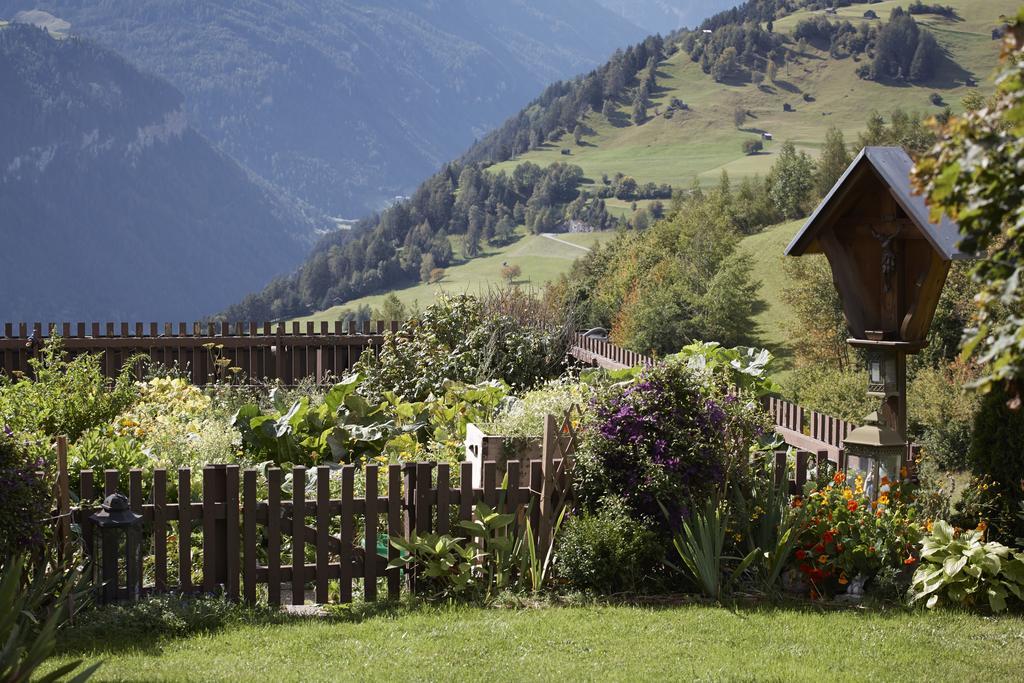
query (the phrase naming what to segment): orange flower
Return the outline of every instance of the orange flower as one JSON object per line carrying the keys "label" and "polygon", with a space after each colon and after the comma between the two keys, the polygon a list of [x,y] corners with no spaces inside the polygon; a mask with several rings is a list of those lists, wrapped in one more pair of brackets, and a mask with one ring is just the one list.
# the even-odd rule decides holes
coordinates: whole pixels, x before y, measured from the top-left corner
{"label": "orange flower", "polygon": [[846,573],[841,573],[840,578],[839,576],[838,583],[841,585],[846,585],[848,582],[848,580],[845,574]]}
{"label": "orange flower", "polygon": [[984,532],[986,531],[988,526],[986,521],[984,520],[980,520],[976,528],[976,530],[980,532]]}
{"label": "orange flower", "polygon": [[903,465],[900,470],[900,477],[904,479],[907,478],[908,474],[908,470],[906,466],[907,465]]}
{"label": "orange flower", "polygon": [[802,502],[801,498],[797,497],[796,497],[792,500],[791,504],[791,508],[798,508],[802,507]]}
{"label": "orange flower", "polygon": [[848,511],[853,512],[857,510],[859,506],[856,500],[848,500],[847,507]]}
{"label": "orange flower", "polygon": [[835,484],[840,484],[846,480],[846,476],[844,472],[838,472],[834,475],[833,480]]}
{"label": "orange flower", "polygon": [[828,560],[828,557],[824,554],[823,554],[818,557],[818,562],[821,564],[826,564]]}
{"label": "orange flower", "polygon": [[917,560],[916,559],[913,555],[908,555],[908,557],[903,561],[904,565],[910,565],[914,564]]}

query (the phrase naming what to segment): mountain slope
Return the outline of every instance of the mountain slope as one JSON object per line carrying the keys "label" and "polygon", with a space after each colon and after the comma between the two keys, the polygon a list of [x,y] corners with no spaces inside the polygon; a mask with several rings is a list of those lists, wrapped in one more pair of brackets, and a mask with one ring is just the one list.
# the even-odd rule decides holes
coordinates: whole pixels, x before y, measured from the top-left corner
{"label": "mountain slope", "polygon": [[[889,1],[843,7],[836,15],[806,9],[774,20],[774,32],[786,40],[785,51],[790,55],[773,81],[755,85],[746,76],[718,83],[681,49],[658,65],[656,90],[650,95],[646,119],[638,126],[631,121],[631,100],[620,100],[612,120],[597,112],[589,112],[582,124],[587,131],[578,145],[566,134],[491,168],[511,172],[518,164],[529,161],[544,165],[565,160],[581,166],[589,179],[599,180],[602,174],[625,173],[640,182],[668,183],[677,188],[687,188],[696,177],[704,184],[715,183],[724,168],[733,178],[766,173],[774,161],[778,143],[787,139],[814,155],[819,150],[829,126],[837,126],[852,143],[872,109],[885,114],[896,108],[938,115],[947,104],[956,112],[961,98],[972,90],[990,88],[986,79],[996,61],[1000,44],[992,38],[992,29],[999,25],[999,15],[1011,12],[1019,3],[1015,0],[993,0],[983,3],[966,0],[943,2],[957,9],[959,20],[932,14],[913,14],[914,21],[934,34],[943,53],[934,76],[922,83],[896,83],[862,80],[856,70],[869,62],[868,55],[832,57],[827,45],[808,44],[803,54],[792,32],[801,20],[817,17],[836,22],[848,20],[859,26],[865,11],[873,10],[880,19],[867,21],[874,28],[885,22],[893,8],[907,3]],[[761,154],[746,156],[741,149],[743,141],[760,138],[762,132],[770,132],[774,139]],[[674,97],[689,107],[665,116]],[[734,117],[737,108],[748,113],[745,122],[737,128]],[[941,98],[940,106],[931,101],[933,92]]]}
{"label": "mountain slope", "polygon": [[640,28],[590,0],[476,2],[472,0],[216,0],[200,3],[143,0],[85,3],[75,0],[0,0],[0,18],[37,7],[69,23],[71,33],[89,37],[115,49],[141,68],[164,77],[185,94],[187,114],[205,136],[256,173],[325,211],[344,216],[361,215],[399,194],[408,194],[419,182],[526,101],[549,82],[575,74],[603,60],[612,49],[643,36]]}
{"label": "mountain slope", "polygon": [[112,52],[76,38],[58,40],[31,26],[12,24],[0,28],[0,210],[0,318],[11,320],[189,319],[216,311],[264,282],[267,275],[292,269],[306,252],[315,224],[294,203],[283,200],[190,128],[180,93],[164,81],[141,73]]}

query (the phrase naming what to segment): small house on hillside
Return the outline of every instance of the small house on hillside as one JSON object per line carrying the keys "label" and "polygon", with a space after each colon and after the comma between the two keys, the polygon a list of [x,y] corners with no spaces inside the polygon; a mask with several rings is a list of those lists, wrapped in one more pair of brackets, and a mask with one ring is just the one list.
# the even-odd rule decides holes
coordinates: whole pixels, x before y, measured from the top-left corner
{"label": "small house on hillside", "polygon": [[762,135],[763,140],[767,141],[771,141],[773,140],[773,136],[772,134],[767,132],[763,132]]}

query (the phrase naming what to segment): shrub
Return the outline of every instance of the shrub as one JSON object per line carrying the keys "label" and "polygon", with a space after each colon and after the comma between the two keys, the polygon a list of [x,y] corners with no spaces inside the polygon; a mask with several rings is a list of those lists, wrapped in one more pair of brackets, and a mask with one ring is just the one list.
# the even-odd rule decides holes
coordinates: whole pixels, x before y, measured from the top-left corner
{"label": "shrub", "polygon": [[794,374],[791,382],[794,400],[801,405],[835,417],[856,423],[860,423],[866,415],[878,408],[878,401],[865,395],[865,378],[863,373],[858,371],[840,371],[819,365],[798,368]]}
{"label": "shrub", "polygon": [[747,139],[742,144],[742,149],[744,154],[748,155],[752,155],[763,150],[763,143],[761,139]]}
{"label": "shrub", "polygon": [[14,433],[8,429],[0,433],[0,562],[19,552],[43,544],[43,522],[49,515],[50,495],[45,480],[38,472],[44,463],[32,457],[28,448],[14,437]]}
{"label": "shrub", "polygon": [[908,428],[910,438],[920,444],[928,456],[933,458],[940,467],[947,470],[961,470],[967,468],[967,456],[971,441],[973,423],[979,402],[976,394],[966,391],[965,386],[974,375],[969,365],[958,362],[943,368],[921,368],[910,383],[908,389],[908,414],[910,421]]}
{"label": "shrub", "polygon": [[979,530],[957,532],[944,520],[935,520],[931,534],[923,540],[921,553],[922,563],[913,576],[911,602],[917,602],[925,598],[928,609],[943,605],[974,607],[986,602],[993,613],[1006,610],[1008,598],[1024,599],[1024,560],[1020,554],[1010,552],[1009,548],[997,542],[983,543],[983,532]]}
{"label": "shrub", "polygon": [[0,419],[16,431],[28,433],[41,433],[48,436],[67,435],[72,441],[88,429],[110,421],[130,404],[136,398],[136,387],[131,370],[134,360],[127,362],[112,387],[102,372],[100,355],[84,354],[68,361],[59,337],[48,338],[38,358],[30,359],[35,379],[23,378],[13,383],[0,377]]}
{"label": "shrub", "polygon": [[465,294],[443,298],[426,309],[424,313],[407,321],[397,332],[388,334],[377,357],[371,349],[364,353],[354,369],[366,377],[360,393],[374,400],[380,400],[386,392],[392,392],[408,400],[423,400],[432,393],[441,394],[446,380],[472,382],[489,379],[499,379],[516,388],[529,388],[549,377],[557,375],[564,361],[565,338],[561,330],[552,331],[524,324],[514,316],[503,312],[486,314],[480,299]]}
{"label": "shrub", "polygon": [[639,593],[656,581],[664,555],[664,549],[649,520],[634,517],[621,499],[610,497],[601,501],[601,509],[595,513],[586,512],[568,519],[557,548],[556,565],[559,575],[574,589],[606,595],[624,592]]}
{"label": "shrub", "polygon": [[992,491],[998,511],[991,520],[993,531],[998,538],[1010,541],[1016,536],[1024,535],[1024,522],[1015,516],[1024,496],[1024,460],[1021,456],[1024,451],[1024,410],[1011,410],[1006,403],[1010,398],[1001,386],[994,386],[990,393],[984,396],[976,415],[968,459],[972,468],[977,475],[990,477],[993,485]]}
{"label": "shrub", "polygon": [[592,405],[593,416],[585,431],[574,474],[580,499],[593,510],[606,494],[621,494],[628,507],[638,514],[662,520],[659,504],[665,506],[673,520],[684,514],[688,500],[706,495],[724,482],[728,472],[740,461],[747,461],[752,437],[765,429],[748,410],[748,404],[734,398],[714,399],[703,392],[699,381],[684,363],[670,362],[644,369],[635,380],[605,388]]}

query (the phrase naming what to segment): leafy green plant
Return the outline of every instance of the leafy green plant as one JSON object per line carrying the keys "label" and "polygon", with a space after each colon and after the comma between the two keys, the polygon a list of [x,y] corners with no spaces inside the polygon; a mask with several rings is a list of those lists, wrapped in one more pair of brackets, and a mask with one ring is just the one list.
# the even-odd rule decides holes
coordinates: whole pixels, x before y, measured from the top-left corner
{"label": "leafy green plant", "polygon": [[520,587],[528,587],[531,592],[536,593],[541,591],[547,584],[555,555],[554,551],[556,540],[559,536],[568,508],[563,507],[557,518],[552,530],[551,538],[548,547],[543,549],[538,547],[539,539],[535,538],[528,515],[522,531],[516,538],[513,548],[513,557],[518,558],[518,578]]}
{"label": "leafy green plant", "polygon": [[471,383],[486,380],[500,380],[516,388],[529,388],[560,372],[565,357],[564,334],[536,325],[524,324],[509,312],[498,310],[486,311],[480,299],[468,295],[446,296],[406,323],[397,332],[387,334],[378,355],[372,351],[363,354],[355,369],[367,378],[362,393],[374,400],[382,399],[387,391],[412,401],[424,401],[431,395],[442,395],[446,381]]}
{"label": "leafy green plant", "polygon": [[735,515],[744,527],[744,537],[749,551],[762,551],[755,565],[761,584],[766,590],[772,590],[776,585],[797,544],[797,535],[794,529],[792,516],[789,512],[789,482],[785,477],[776,482],[770,460],[764,459],[752,465],[753,472],[748,490],[738,486],[732,487]]}
{"label": "leafy green plant", "polygon": [[405,568],[416,572],[417,591],[429,598],[448,600],[466,597],[473,593],[478,584],[478,579],[472,568],[478,558],[476,548],[465,543],[465,539],[453,537],[449,535],[428,534],[423,536],[413,534],[408,539],[398,536],[391,537],[390,543],[403,554],[389,562],[389,568]]}
{"label": "leafy green plant", "polygon": [[716,342],[698,342],[683,347],[680,352],[665,359],[684,361],[690,369],[700,376],[705,376],[716,385],[735,388],[744,393],[759,398],[769,395],[781,393],[781,386],[771,378],[774,357],[767,349],[742,346],[727,348]]}
{"label": "leafy green plant", "polygon": [[565,514],[564,508],[555,523],[550,548],[539,549],[528,519],[521,527],[514,526],[516,515],[498,512],[483,503],[477,503],[473,519],[459,523],[459,527],[469,533],[467,538],[435,534],[420,536],[413,534],[410,538],[392,537],[390,543],[404,554],[390,562],[389,567],[400,567],[415,572],[417,591],[430,599],[450,600],[466,598],[490,599],[503,590],[538,592],[546,585],[552,561],[552,548]]}
{"label": "leafy green plant", "polygon": [[[239,408],[231,423],[241,432],[244,444],[257,454],[277,463],[315,464],[322,462],[355,462],[380,455],[386,443],[398,430],[385,413],[383,404],[372,405],[356,392],[362,379],[359,374],[352,374],[333,386],[325,395],[321,404],[311,408],[309,397],[303,396],[287,408],[275,390],[270,396],[275,408],[264,413],[257,404],[248,404]],[[406,426],[411,431],[419,426]]]}
{"label": "leafy green plant", "polygon": [[[673,535],[673,543],[683,567],[670,564],[691,579],[704,595],[715,600],[720,600],[723,594],[756,559],[761,550],[757,547],[742,558],[731,558],[724,555],[725,542],[729,515],[728,505],[709,499],[702,509],[695,509],[688,520],[682,520],[681,529]],[[740,560],[726,577],[725,560]]]}
{"label": "leafy green plant", "polygon": [[0,376],[0,422],[19,432],[41,434],[50,437],[63,434],[73,441],[90,428],[109,422],[136,399],[137,391],[133,370],[140,357],[133,357],[125,362],[117,379],[111,383],[103,374],[100,354],[83,354],[69,360],[59,336],[52,336],[47,339],[38,357],[29,360],[35,378],[21,377],[14,381]]}
{"label": "leafy green plant", "polygon": [[944,604],[969,607],[985,599],[993,612],[1001,612],[1007,608],[1007,598],[1016,597],[1018,601],[1024,600],[1024,561],[1020,553],[1012,553],[1008,547],[996,542],[983,542],[983,532],[978,530],[957,531],[944,520],[935,520],[931,534],[922,541],[921,557],[922,563],[915,572],[911,588],[911,603],[925,600],[926,607],[931,608]]}
{"label": "leafy green plant", "polygon": [[606,595],[626,592],[637,593],[656,586],[665,552],[662,542],[649,521],[641,517],[634,517],[620,498],[610,497],[604,500],[596,512],[583,511],[570,517],[559,540],[556,551],[556,566],[560,579],[576,590]]}
{"label": "leafy green plant", "polygon": [[[26,588],[22,584],[28,561],[22,554],[7,558],[0,575],[0,679],[6,683],[20,683],[29,681],[34,672],[55,649],[57,630],[66,619],[68,599],[77,586],[80,576],[76,569],[69,569],[37,572]],[[45,682],[58,681],[71,674],[82,664],[82,660],[74,660],[35,680]],[[71,683],[86,681],[99,667],[102,662],[97,662],[67,680]]]}

